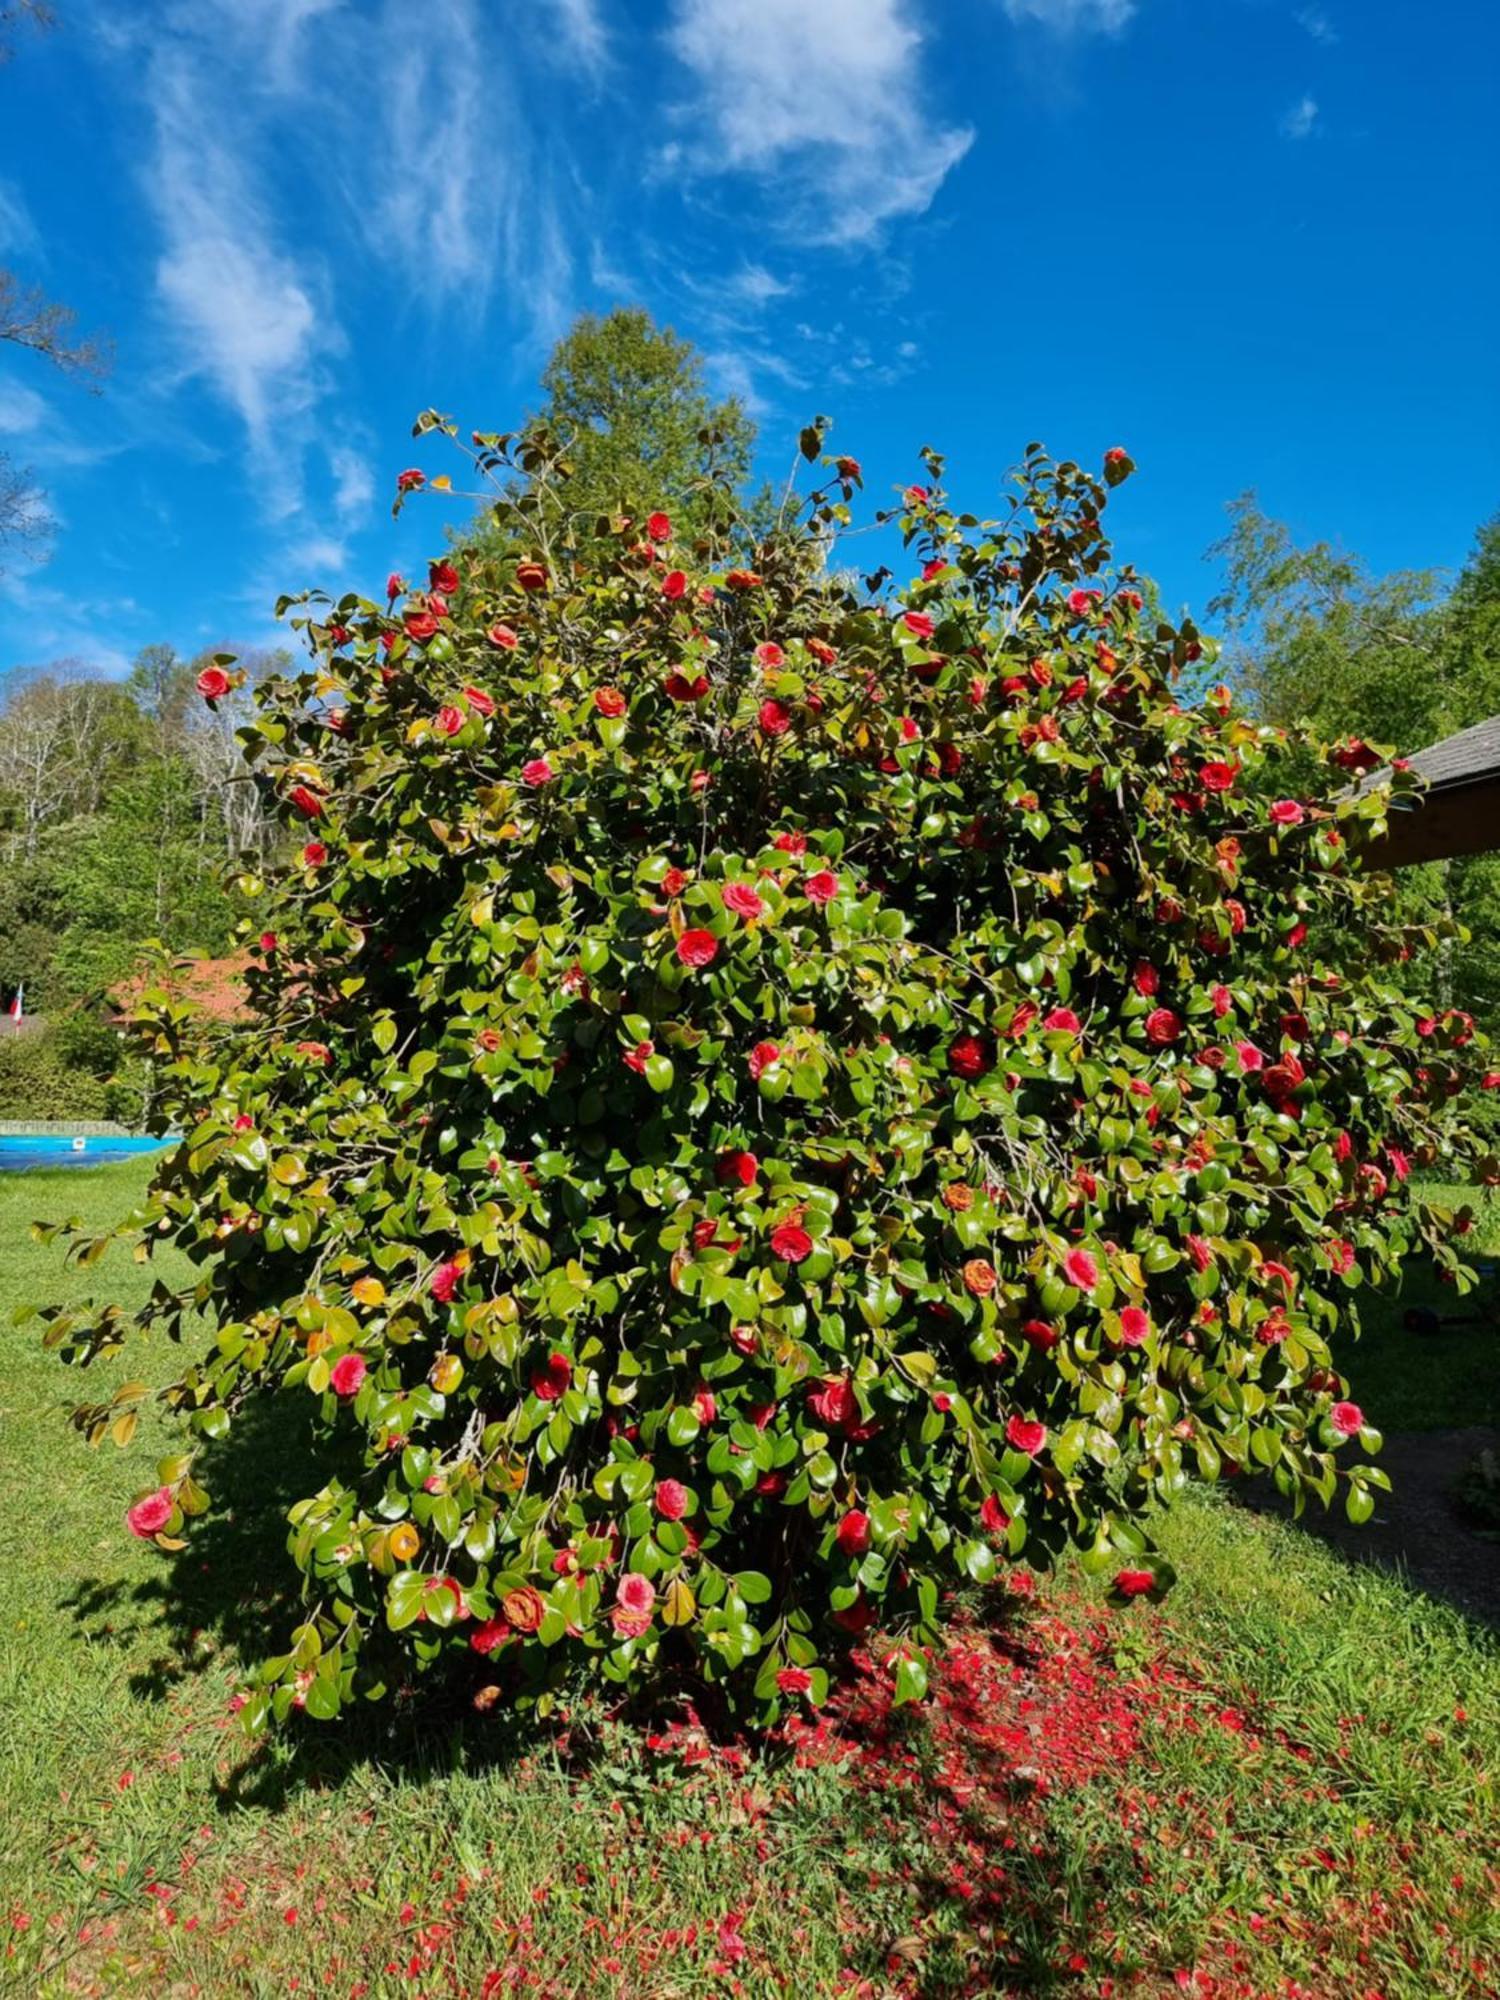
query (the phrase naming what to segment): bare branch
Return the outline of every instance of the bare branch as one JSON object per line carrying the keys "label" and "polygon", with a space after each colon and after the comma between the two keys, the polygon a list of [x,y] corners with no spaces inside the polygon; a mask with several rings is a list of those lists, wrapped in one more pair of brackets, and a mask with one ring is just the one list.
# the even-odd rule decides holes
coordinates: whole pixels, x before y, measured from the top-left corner
{"label": "bare branch", "polygon": [[64,371],[100,380],[109,371],[113,356],[109,345],[89,337],[75,338],[76,317],[70,308],[47,299],[37,287],[23,287],[14,273],[0,268],[0,340],[9,341],[42,356]]}

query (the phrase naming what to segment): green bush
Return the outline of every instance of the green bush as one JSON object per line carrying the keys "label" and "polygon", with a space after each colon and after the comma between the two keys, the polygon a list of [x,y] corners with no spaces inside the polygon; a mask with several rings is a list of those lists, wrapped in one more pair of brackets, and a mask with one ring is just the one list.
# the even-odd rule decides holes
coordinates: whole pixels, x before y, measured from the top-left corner
{"label": "green bush", "polygon": [[114,1117],[108,1085],[88,1069],[75,1066],[56,1030],[18,1035],[0,1028],[0,1119],[19,1121],[46,1120],[72,1120],[95,1121]]}
{"label": "green bush", "polygon": [[[1454,1106],[1475,1045],[1467,1022],[1412,1005],[1383,972],[1422,941],[1390,930],[1387,889],[1354,859],[1388,794],[1349,795],[1362,747],[1329,751],[1319,797],[1285,797],[1286,737],[1240,718],[1224,692],[1185,712],[1173,681],[1203,650],[1196,631],[1148,621],[1130,571],[1112,574],[1100,517],[1130,460],[1111,451],[1099,477],[1030,451],[1003,521],[954,515],[934,457],[888,531],[917,569],[899,593],[855,587],[825,561],[861,480],[807,433],[822,479],[802,509],[736,567],[713,566],[660,516],[564,531],[541,441],[477,438],[470,457],[501,481],[499,557],[455,554],[388,601],[299,599],[312,665],[264,685],[245,747],[296,835],[290,864],[242,886],[254,900],[254,1022],[217,1046],[159,994],[141,1018],[182,1143],[159,1168],[138,1226],[197,1260],[198,1284],[141,1316],[171,1329],[202,1306],[216,1334],[169,1394],[189,1433],[131,1519],[168,1548],[205,1505],[214,1452],[247,1402],[312,1398],[324,1439],[290,1523],[307,1612],[259,1676],[246,1717],[325,1716],[466,1648],[515,1702],[549,1704],[573,1666],[632,1688],[684,1670],[766,1719],[822,1693],[842,1645],[878,1626],[899,1699],[919,1696],[947,1585],[1078,1547],[1126,1599],[1170,1583],[1145,1521],[1191,1479],[1266,1470],[1286,1493],[1372,1512],[1379,1438],[1330,1364],[1329,1336],[1420,1239],[1457,1275],[1450,1210],[1412,1195],[1412,1162],[1463,1182],[1475,1168]],[[113,1351],[130,1330],[113,1312],[49,1312],[48,1338],[73,1360]],[[128,1418],[132,1391],[75,1413],[94,1438]],[[236,679],[226,660],[199,683],[216,700]]]}

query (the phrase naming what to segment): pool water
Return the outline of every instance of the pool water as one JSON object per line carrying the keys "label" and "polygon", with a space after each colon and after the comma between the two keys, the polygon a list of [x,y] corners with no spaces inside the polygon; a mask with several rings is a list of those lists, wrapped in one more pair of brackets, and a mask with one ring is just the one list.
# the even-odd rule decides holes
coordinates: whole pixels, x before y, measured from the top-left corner
{"label": "pool water", "polygon": [[138,1157],[161,1150],[175,1143],[171,1138],[98,1136],[77,1137],[54,1135],[0,1136],[0,1172],[75,1167],[93,1167]]}

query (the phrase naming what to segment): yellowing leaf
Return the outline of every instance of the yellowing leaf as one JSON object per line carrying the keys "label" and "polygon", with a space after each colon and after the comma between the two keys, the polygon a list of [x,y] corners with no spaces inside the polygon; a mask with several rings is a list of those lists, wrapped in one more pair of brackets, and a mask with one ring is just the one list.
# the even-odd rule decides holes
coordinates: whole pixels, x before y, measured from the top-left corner
{"label": "yellowing leaf", "polygon": [[683,1579],[676,1577],[668,1587],[664,1597],[661,1616],[663,1623],[670,1627],[684,1626],[691,1622],[696,1614],[697,1604],[693,1591]]}

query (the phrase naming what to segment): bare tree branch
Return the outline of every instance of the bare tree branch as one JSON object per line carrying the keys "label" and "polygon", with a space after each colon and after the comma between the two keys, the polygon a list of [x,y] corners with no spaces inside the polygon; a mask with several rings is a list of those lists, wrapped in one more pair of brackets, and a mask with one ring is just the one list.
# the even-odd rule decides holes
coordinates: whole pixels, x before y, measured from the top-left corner
{"label": "bare tree branch", "polygon": [[76,317],[70,308],[50,300],[36,287],[23,287],[13,272],[0,268],[0,340],[12,342],[45,358],[64,371],[94,378],[96,384],[108,371],[113,360],[109,345],[89,337],[75,338]]}
{"label": "bare tree branch", "polygon": [[30,25],[44,32],[56,26],[56,15],[45,0],[0,0],[0,64],[7,62],[14,52],[12,32],[18,25]]}
{"label": "bare tree branch", "polygon": [[[53,523],[46,507],[44,496],[28,471],[14,465],[6,454],[0,453],[0,552],[9,544],[21,545],[38,556],[52,533]],[[0,554],[0,575],[4,572],[3,552]]]}

